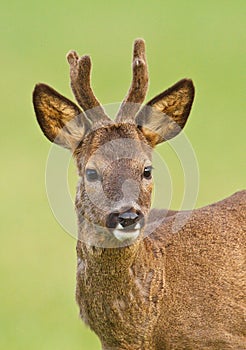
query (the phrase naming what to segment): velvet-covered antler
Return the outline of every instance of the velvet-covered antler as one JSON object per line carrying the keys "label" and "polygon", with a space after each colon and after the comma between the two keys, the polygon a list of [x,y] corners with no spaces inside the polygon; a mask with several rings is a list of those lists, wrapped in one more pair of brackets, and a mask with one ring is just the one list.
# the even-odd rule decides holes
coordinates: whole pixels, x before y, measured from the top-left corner
{"label": "velvet-covered antler", "polygon": [[99,102],[96,98],[92,90],[90,83],[91,61],[90,57],[86,55],[81,57],[74,51],[70,51],[67,55],[67,59],[70,65],[70,71],[71,87],[76,99],[79,104],[83,109],[88,117],[92,122],[105,121],[110,121],[103,108]]}
{"label": "velvet-covered antler", "polygon": [[118,122],[126,120],[133,120],[136,114],[144,100],[147,92],[148,84],[148,71],[146,58],[145,51],[145,43],[143,39],[138,39],[134,41],[133,57],[132,70],[133,74],[132,83],[129,90],[127,95],[121,105],[115,120]]}

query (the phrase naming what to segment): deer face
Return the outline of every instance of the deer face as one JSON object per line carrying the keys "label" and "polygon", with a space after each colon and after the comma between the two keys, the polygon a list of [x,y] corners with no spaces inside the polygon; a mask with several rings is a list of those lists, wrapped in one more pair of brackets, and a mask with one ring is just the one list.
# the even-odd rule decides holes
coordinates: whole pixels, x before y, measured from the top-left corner
{"label": "deer face", "polygon": [[77,190],[76,203],[78,216],[81,221],[87,220],[95,225],[100,229],[105,228],[110,235],[121,241],[136,239],[139,235],[144,225],[146,218],[149,209],[152,189],[152,175],[151,148],[142,133],[135,125],[131,124],[118,123],[110,125],[106,127],[98,129],[88,135],[77,150],[75,155],[79,172],[80,179]]}
{"label": "deer face", "polygon": [[71,85],[76,98],[83,110],[82,112],[74,103],[67,99],[45,84],[36,85],[33,96],[33,102],[37,118],[41,128],[48,139],[71,150],[77,163],[79,179],[76,197],[76,207],[80,229],[84,234],[83,239],[93,245],[105,245],[105,242],[132,242],[142,235],[150,206],[152,188],[153,184],[151,154],[153,148],[157,144],[173,137],[179,133],[184,126],[188,117],[194,97],[194,88],[191,80],[184,79],[179,82],[153,99],[142,108],[141,104],[145,96],[148,80],[147,67],[143,40],[137,40],[134,45],[133,66],[133,81],[127,97],[123,102],[114,122],[107,117],[103,109],[93,94],[90,86],[89,77],[91,64],[88,56],[78,57],[74,51],[67,56],[71,67]]}

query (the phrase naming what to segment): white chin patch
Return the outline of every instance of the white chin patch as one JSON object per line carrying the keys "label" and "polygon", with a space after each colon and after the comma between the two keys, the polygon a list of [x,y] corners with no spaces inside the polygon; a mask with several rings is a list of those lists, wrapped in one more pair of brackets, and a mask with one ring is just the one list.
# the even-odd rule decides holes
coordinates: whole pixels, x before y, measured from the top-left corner
{"label": "white chin patch", "polygon": [[115,237],[117,239],[122,242],[122,241],[129,240],[133,241],[134,240],[139,236],[140,232],[140,225],[138,222],[132,230],[125,230],[123,226],[120,224],[118,224],[116,228],[113,230],[113,234]]}

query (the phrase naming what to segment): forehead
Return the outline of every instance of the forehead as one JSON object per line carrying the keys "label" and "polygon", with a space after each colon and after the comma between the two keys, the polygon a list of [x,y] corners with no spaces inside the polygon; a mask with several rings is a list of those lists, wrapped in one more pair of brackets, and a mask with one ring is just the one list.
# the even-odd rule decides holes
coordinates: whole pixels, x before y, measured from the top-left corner
{"label": "forehead", "polygon": [[143,160],[150,159],[151,155],[151,148],[141,131],[135,126],[137,125],[122,123],[105,126],[90,132],[85,138],[77,151],[77,157],[82,157],[84,162],[86,163],[90,160],[95,162],[101,161],[105,162],[109,161],[110,162],[123,159],[130,159]]}

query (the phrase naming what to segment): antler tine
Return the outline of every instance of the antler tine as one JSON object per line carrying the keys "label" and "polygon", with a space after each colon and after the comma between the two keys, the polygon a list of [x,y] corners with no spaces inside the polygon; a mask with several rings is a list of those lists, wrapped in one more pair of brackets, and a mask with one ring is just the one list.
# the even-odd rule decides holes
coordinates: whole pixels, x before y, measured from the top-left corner
{"label": "antler tine", "polygon": [[148,86],[148,71],[146,58],[145,51],[145,43],[143,39],[138,39],[134,41],[133,57],[132,70],[133,74],[132,83],[129,90],[127,95],[121,105],[116,117],[116,121],[124,121],[125,118],[129,119],[133,119],[135,116],[145,98],[147,92]]}
{"label": "antler tine", "polygon": [[[91,61],[90,57],[86,55],[79,57],[75,51],[70,51],[67,55],[67,59],[70,65],[70,71],[71,87],[75,97],[78,103],[82,108],[85,112],[88,117],[92,122],[110,120],[108,116],[106,115],[104,110],[99,102],[96,98],[92,90],[90,83]],[[92,111],[96,106],[96,110]]]}

